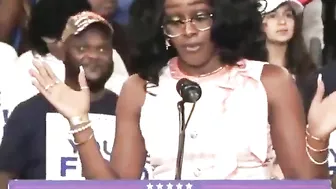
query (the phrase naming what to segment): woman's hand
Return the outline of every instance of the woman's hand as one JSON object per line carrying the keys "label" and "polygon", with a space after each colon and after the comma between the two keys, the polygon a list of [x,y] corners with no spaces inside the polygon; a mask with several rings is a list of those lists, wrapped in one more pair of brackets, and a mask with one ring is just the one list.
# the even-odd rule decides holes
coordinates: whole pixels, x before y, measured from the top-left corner
{"label": "woman's hand", "polygon": [[331,132],[333,132],[336,128],[336,92],[334,92],[325,98],[323,98],[324,96],[325,88],[324,84],[322,80],[322,76],[320,73],[317,80],[317,88],[316,93],[313,99],[309,110],[308,117],[309,133],[314,136],[321,139],[325,139],[328,140]]}
{"label": "woman's hand", "polygon": [[63,116],[69,120],[74,117],[83,116],[87,116],[90,106],[90,92],[86,80],[84,71],[82,67],[80,67],[80,72],[78,77],[78,81],[81,89],[77,91],[69,87],[64,83],[59,80],[55,75],[48,64],[36,61],[33,63],[37,70],[30,69],[30,73],[36,80],[32,83],[39,91]]}

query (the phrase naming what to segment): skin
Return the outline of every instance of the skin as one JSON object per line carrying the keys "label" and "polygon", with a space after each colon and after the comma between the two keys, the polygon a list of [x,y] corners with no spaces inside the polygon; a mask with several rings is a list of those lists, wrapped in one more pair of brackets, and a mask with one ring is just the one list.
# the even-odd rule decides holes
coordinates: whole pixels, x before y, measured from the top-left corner
{"label": "skin", "polygon": [[[171,44],[176,48],[179,54],[180,68],[185,71],[191,75],[199,75],[211,72],[211,71],[215,70],[221,66],[220,62],[215,54],[216,49],[214,44],[210,40],[211,35],[209,30],[203,32],[199,32],[193,24],[190,22],[184,25],[185,30],[184,35],[170,39]],[[195,15],[200,14],[211,13],[211,7],[207,4],[201,2],[203,1],[189,1],[167,0],[165,3],[165,11],[166,17],[178,17],[182,20],[195,17]],[[196,52],[188,52],[185,46],[190,44],[193,45],[195,44],[200,45],[200,49]]]}
{"label": "skin", "polygon": [[92,7],[92,10],[98,14],[99,14],[104,17],[108,18],[108,17],[113,15],[115,12],[118,6],[118,0],[88,0]]}
{"label": "skin", "polygon": [[264,30],[266,34],[267,38],[268,43],[288,43],[288,41],[292,38],[294,34],[295,24],[294,15],[292,9],[289,4],[284,4],[275,10],[265,15],[264,19],[263,20]]}
{"label": "skin", "polygon": [[65,63],[66,69],[66,75],[73,81],[77,81],[77,77],[79,72],[79,66],[83,66],[86,76],[87,81],[91,91],[96,92],[96,90],[99,90],[104,87],[105,83],[109,78],[113,71],[113,62],[111,54],[113,53],[112,42],[111,36],[107,35],[98,28],[91,28],[90,27],[86,30],[85,30],[78,35],[70,37],[66,42],[64,47],[66,52],[66,59]]}
{"label": "skin", "polygon": [[[265,65],[262,73],[261,80],[265,87],[269,105],[269,122],[271,126],[271,134],[272,140],[280,166],[286,178],[297,179],[328,178],[328,173],[327,165],[320,166],[312,164],[306,155],[305,146],[305,122],[302,104],[299,93],[291,76],[285,69],[272,65]],[[136,75],[132,75],[123,87],[118,101],[116,113],[117,117],[116,126],[115,140],[110,162],[108,167],[100,152],[94,139],[87,140],[93,130],[88,129],[74,135],[76,140],[79,141],[88,141],[83,145],[78,146],[81,161],[85,171],[86,177],[90,179],[139,179],[145,163],[146,155],[144,140],[139,127],[140,116],[146,93],[144,90],[145,81]],[[180,61],[179,65],[184,72],[193,75],[206,72],[210,72],[222,66],[214,54],[211,49],[200,48],[197,54],[189,54],[179,48],[189,41],[196,40],[201,41],[204,46],[209,47],[214,46],[209,40],[209,30],[201,34],[193,30],[195,34],[191,35],[188,32],[190,26],[186,26],[186,30],[185,34],[176,39],[172,39],[172,42],[177,49]],[[83,115],[83,119],[88,119],[86,110],[89,105],[82,101],[81,104],[75,104],[74,99],[77,98],[79,100],[78,96],[73,95],[74,91],[60,91],[67,86],[61,85],[55,87],[51,93],[63,92],[62,94],[70,97],[66,100],[60,101],[44,90],[44,84],[33,84],[57,107],[59,111],[69,119],[74,116]],[[200,10],[209,8],[205,1],[185,0],[166,0],[165,9],[166,14],[179,14],[188,17],[194,16],[189,14]],[[317,123],[312,121],[317,121],[315,110],[314,119],[310,119],[312,129],[307,130],[315,136],[325,136],[325,133],[330,133],[331,128],[322,132]],[[321,149],[327,146],[327,142],[317,142],[309,138],[307,142],[316,148]],[[326,158],[327,153],[315,153],[310,151],[315,160],[320,161]],[[72,104],[72,108],[77,107],[76,111],[70,111],[68,103]],[[328,122],[324,122],[319,126],[324,126],[334,125]],[[323,114],[320,114],[320,120],[324,120]],[[323,108],[314,108],[320,112]],[[79,80],[83,80],[84,76],[80,76]],[[76,95],[84,95],[84,91]],[[85,87],[85,82],[81,84]]]}
{"label": "skin", "polygon": [[19,25],[20,21],[21,13],[25,11],[24,10],[23,6],[24,0],[1,0],[0,3],[0,28],[1,26],[0,35],[0,41],[5,42],[10,42],[10,40],[13,30]]}

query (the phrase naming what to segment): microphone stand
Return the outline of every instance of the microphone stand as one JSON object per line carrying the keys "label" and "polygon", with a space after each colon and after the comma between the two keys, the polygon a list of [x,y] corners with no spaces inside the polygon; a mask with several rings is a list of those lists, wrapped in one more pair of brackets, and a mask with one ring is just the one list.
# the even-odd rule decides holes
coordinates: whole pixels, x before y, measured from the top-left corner
{"label": "microphone stand", "polygon": [[175,180],[181,180],[182,168],[184,152],[185,134],[186,125],[185,120],[185,112],[184,103],[186,102],[180,101],[177,103],[177,107],[179,112],[179,134],[178,151],[177,156],[176,169]]}

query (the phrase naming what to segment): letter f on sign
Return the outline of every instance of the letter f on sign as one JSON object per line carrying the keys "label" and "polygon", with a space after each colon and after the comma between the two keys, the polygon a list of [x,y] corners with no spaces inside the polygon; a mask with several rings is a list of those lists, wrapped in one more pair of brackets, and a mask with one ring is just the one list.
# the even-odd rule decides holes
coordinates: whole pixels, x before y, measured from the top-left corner
{"label": "letter f on sign", "polygon": [[60,173],[62,177],[65,177],[66,175],[66,171],[70,169],[74,170],[75,168],[76,170],[76,166],[74,165],[69,165],[66,163],[71,162],[75,162],[77,161],[77,157],[61,157],[61,171]]}

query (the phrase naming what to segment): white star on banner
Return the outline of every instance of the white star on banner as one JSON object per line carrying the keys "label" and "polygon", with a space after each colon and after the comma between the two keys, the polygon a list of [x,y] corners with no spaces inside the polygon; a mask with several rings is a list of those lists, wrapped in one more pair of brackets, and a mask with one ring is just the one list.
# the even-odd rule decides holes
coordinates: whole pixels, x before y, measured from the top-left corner
{"label": "white star on banner", "polygon": [[184,186],[179,183],[176,185],[177,189],[183,189],[181,188]]}
{"label": "white star on banner", "polygon": [[157,186],[156,184],[157,188],[158,189],[163,189],[163,186],[160,182]]}
{"label": "white star on banner", "polygon": [[147,189],[153,189],[153,186],[150,182],[147,186]]}
{"label": "white star on banner", "polygon": [[174,184],[173,186],[170,182],[167,186],[167,189],[173,189],[173,188]]}
{"label": "white star on banner", "polygon": [[186,189],[192,189],[192,188],[193,184],[192,186],[189,182],[186,186]]}

